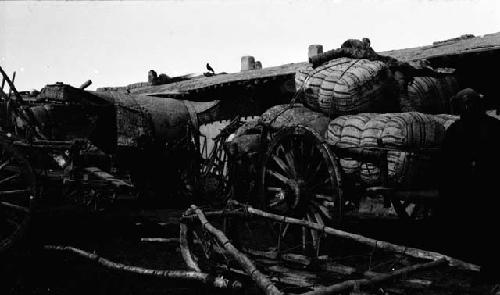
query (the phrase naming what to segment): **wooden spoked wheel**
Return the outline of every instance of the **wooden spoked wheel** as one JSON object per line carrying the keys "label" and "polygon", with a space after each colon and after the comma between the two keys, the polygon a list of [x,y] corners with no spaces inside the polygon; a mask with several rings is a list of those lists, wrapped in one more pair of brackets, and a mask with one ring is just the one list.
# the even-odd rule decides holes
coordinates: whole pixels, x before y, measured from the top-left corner
{"label": "wooden spoked wheel", "polygon": [[0,139],[0,253],[9,249],[23,236],[29,223],[31,211],[34,201],[35,178],[30,166],[26,160],[18,153],[14,149],[10,144]]}
{"label": "wooden spoked wheel", "polygon": [[[265,210],[281,215],[304,219],[308,221],[325,225],[339,222],[342,215],[342,191],[340,183],[340,174],[338,160],[332,153],[327,145],[323,143],[318,133],[308,127],[297,126],[283,129],[274,135],[264,155],[259,175],[260,195],[259,206]],[[301,231],[292,240],[299,239],[303,249],[312,248],[319,252],[320,237],[318,232],[311,230],[297,229]],[[279,242],[287,240],[287,234],[293,235],[288,225],[279,224]]]}

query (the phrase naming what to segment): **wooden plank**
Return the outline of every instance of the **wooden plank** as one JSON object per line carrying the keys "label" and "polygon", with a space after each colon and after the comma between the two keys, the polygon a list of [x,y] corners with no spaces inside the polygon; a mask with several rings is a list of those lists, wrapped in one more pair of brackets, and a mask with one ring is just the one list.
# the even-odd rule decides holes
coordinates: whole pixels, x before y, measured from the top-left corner
{"label": "wooden plank", "polygon": [[305,293],[307,295],[322,295],[339,293],[357,288],[361,286],[365,286],[379,284],[386,281],[397,278],[402,277],[414,272],[423,270],[444,265],[447,263],[446,259],[440,259],[435,261],[419,264],[414,265],[393,271],[393,272],[381,274],[372,278],[368,278],[356,280],[349,280],[323,288],[319,288],[313,291]]}
{"label": "wooden plank", "polygon": [[102,266],[112,270],[137,274],[166,279],[184,280],[191,281],[197,281],[211,286],[217,288],[224,288],[237,289],[241,288],[241,283],[234,281],[230,281],[220,276],[215,277],[210,274],[200,272],[181,270],[164,270],[148,269],[136,266],[127,265],[111,261],[96,254],[90,253],[74,247],[54,245],[45,245],[44,250],[58,251],[75,254],[88,260],[93,261]]}
{"label": "wooden plank", "polygon": [[119,179],[108,173],[96,167],[87,167],[83,170],[88,173],[89,173],[98,178],[113,186],[118,189],[133,189],[133,185],[121,179]]}
{"label": "wooden plank", "polygon": [[[298,226],[310,228],[327,234],[351,240],[372,247],[395,253],[403,254],[412,257],[428,260],[439,260],[443,258],[447,260],[449,264],[466,270],[479,271],[480,267],[476,265],[462,261],[452,257],[439,253],[395,244],[385,241],[377,240],[360,235],[351,233],[322,225],[286,216],[279,215],[267,212],[248,206],[243,206],[248,214],[266,218],[280,222],[293,224]],[[230,202],[236,205],[242,205],[234,200]]]}

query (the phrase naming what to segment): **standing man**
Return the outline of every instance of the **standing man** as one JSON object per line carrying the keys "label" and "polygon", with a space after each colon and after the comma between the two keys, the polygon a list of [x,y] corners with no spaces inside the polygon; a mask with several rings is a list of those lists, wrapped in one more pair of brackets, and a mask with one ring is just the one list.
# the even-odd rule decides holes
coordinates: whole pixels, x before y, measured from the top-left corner
{"label": "standing man", "polygon": [[498,234],[500,230],[500,121],[487,115],[482,96],[472,89],[468,88],[456,93],[451,102],[453,113],[460,115],[460,119],[453,123],[447,130],[442,148],[441,201],[437,211],[437,217],[443,227],[441,231],[448,243],[447,247],[453,254],[468,260],[481,266],[480,278],[483,283],[500,283],[500,238]]}

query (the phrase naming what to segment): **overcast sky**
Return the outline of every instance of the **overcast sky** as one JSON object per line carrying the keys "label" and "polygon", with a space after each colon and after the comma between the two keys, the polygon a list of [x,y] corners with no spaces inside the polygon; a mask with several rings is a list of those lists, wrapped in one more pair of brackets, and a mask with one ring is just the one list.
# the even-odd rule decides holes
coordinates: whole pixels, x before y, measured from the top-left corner
{"label": "overcast sky", "polygon": [[240,70],[240,56],[253,54],[265,67],[288,63],[306,61],[308,44],[323,44],[326,50],[337,48],[345,39],[369,37],[375,50],[379,51],[419,46],[468,33],[479,35],[500,31],[500,1],[496,0],[319,0],[298,1],[270,0],[193,0],[173,1],[132,2],[124,1],[103,2],[99,1],[83,2],[0,2],[0,65],[9,72],[17,71],[16,84],[20,90],[39,89],[46,84],[61,81],[77,86],[90,78],[93,82],[91,89],[104,86],[119,86],[147,80],[147,70],[152,69],[169,76],[204,72],[206,62],[210,62],[216,72],[236,72]]}

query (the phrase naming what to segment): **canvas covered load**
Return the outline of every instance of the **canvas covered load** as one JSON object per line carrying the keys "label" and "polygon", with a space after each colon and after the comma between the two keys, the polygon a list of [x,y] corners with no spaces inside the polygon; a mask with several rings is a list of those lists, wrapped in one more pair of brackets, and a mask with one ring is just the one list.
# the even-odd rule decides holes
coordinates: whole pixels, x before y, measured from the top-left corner
{"label": "canvas covered load", "polygon": [[[379,146],[392,148],[387,153],[389,184],[405,187],[419,187],[432,185],[432,176],[435,171],[434,160],[430,154],[411,151],[427,149],[439,149],[444,138],[445,130],[443,118],[437,116],[413,112],[407,113],[398,113],[376,114],[370,113],[339,117],[331,121],[325,136],[330,145],[345,144],[355,147],[375,147]],[[367,185],[381,185],[381,180],[380,170],[376,163],[363,163],[353,159],[341,159],[341,166],[347,175],[357,178]]]}
{"label": "canvas covered load", "polygon": [[256,121],[246,123],[237,131],[232,139],[231,145],[234,150],[243,153],[252,153],[259,150],[262,131],[262,124],[268,126],[273,130],[278,130],[282,128],[300,125],[308,127],[312,129],[320,134],[324,134],[327,130],[330,118],[321,113],[315,112],[298,103],[296,104],[291,104],[277,105],[269,109]]}
{"label": "canvas covered load", "polygon": [[321,112],[332,117],[349,114],[353,114],[365,112],[389,112],[397,110],[397,102],[396,102],[397,90],[396,84],[388,67],[383,61],[372,61],[365,59],[339,58],[330,61],[314,69],[310,66],[307,66],[296,73],[295,81],[297,90],[303,90],[304,95],[303,100],[305,105],[313,110]]}

